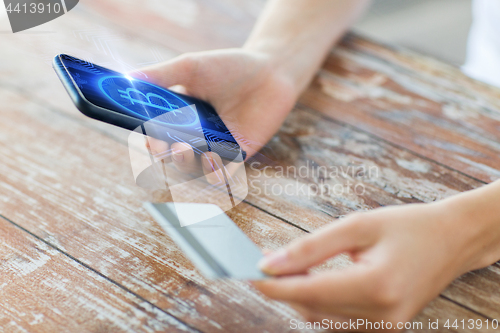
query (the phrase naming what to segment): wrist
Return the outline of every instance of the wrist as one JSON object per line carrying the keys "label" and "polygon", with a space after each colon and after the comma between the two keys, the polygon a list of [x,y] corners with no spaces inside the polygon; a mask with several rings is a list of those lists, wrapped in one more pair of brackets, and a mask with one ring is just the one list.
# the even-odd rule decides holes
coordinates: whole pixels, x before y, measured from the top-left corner
{"label": "wrist", "polygon": [[458,263],[458,274],[460,275],[469,271],[483,268],[490,265],[500,259],[500,206],[498,203],[500,199],[500,183],[498,182],[487,186],[460,194],[437,203],[443,209],[453,237],[449,237],[450,241],[455,243],[458,247],[456,254]]}
{"label": "wrist", "polygon": [[295,50],[292,43],[287,42],[271,37],[260,37],[258,38],[251,38],[244,44],[243,49],[251,52],[255,52],[261,55],[268,64],[267,69],[273,76],[285,81],[294,90],[294,95],[297,99],[309,84],[318,69],[319,65],[307,58],[302,50]]}

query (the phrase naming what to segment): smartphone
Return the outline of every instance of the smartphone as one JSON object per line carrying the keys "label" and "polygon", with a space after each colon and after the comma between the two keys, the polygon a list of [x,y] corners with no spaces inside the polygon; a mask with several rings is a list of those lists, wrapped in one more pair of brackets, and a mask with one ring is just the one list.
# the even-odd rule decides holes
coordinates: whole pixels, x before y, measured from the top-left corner
{"label": "smartphone", "polygon": [[133,131],[140,129],[142,133],[170,143],[177,142],[184,142],[190,144],[196,153],[213,151],[226,160],[238,162],[245,160],[246,155],[213,107],[208,103],[199,99],[184,95],[139,79],[133,78],[126,75],[65,54],[60,54],[53,59],[53,67],[79,111],[91,118]]}
{"label": "smartphone", "polygon": [[229,278],[251,280],[260,280],[269,277],[257,268],[258,261],[264,256],[261,251],[218,206],[211,204],[185,203],[144,203],[146,209],[195,265],[202,274],[209,278]]}

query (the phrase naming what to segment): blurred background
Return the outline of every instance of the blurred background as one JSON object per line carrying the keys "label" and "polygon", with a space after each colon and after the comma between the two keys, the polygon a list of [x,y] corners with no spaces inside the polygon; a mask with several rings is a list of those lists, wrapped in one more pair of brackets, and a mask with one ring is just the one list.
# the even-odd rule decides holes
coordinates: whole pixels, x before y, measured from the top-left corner
{"label": "blurred background", "polygon": [[[354,27],[357,32],[379,41],[402,46],[421,53],[432,56],[448,63],[459,66],[463,64],[465,57],[465,52],[468,33],[471,22],[471,0],[373,0],[373,4],[361,21]],[[8,22],[1,19],[6,14],[4,6],[0,6],[0,13],[1,28],[9,29]],[[177,8],[185,0],[169,0],[166,5]],[[265,0],[255,1],[255,7],[251,11],[258,13]],[[187,5],[189,1],[183,5]]]}
{"label": "blurred background", "polygon": [[403,46],[423,54],[429,55],[451,64],[459,66],[464,63],[468,33],[471,23],[471,0],[374,0],[372,6],[362,20],[356,26],[354,31],[377,40],[395,45]]}

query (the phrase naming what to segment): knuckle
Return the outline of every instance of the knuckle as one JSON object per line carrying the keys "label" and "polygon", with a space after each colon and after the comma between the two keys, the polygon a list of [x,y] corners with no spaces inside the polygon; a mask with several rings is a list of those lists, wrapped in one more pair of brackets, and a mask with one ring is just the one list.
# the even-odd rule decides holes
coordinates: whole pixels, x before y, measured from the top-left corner
{"label": "knuckle", "polygon": [[367,245],[374,242],[380,235],[381,228],[380,227],[379,219],[375,217],[372,212],[355,212],[357,213],[350,214],[345,220],[346,225],[352,232],[361,242],[363,244]]}
{"label": "knuckle", "polygon": [[198,56],[194,53],[185,53],[178,58],[179,63],[185,71],[192,72],[196,71],[198,67]]}
{"label": "knuckle", "polygon": [[366,213],[358,212],[354,212],[356,213],[349,214],[347,218],[344,220],[347,225],[348,223],[351,227],[358,228],[362,228],[366,226]]}

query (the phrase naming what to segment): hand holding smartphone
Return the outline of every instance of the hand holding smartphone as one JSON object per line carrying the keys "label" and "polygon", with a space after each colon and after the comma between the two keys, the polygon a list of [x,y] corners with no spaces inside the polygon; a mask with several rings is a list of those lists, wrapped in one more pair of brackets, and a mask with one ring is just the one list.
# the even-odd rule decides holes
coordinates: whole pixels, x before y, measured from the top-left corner
{"label": "hand holding smartphone", "polygon": [[[205,102],[108,69],[68,55],[61,54],[54,58],[53,66],[60,79],[79,111],[91,118],[136,132],[139,127],[143,134],[171,144],[177,142],[188,144],[192,147],[194,152],[200,155],[207,152],[215,152],[223,159],[230,162],[243,162],[246,155],[213,107]],[[146,208],[163,228],[182,249],[204,275],[214,278],[226,277],[255,280],[265,278],[265,274],[257,268],[257,263],[262,257],[262,253],[224,213],[217,205],[193,203],[178,203],[156,204],[147,203]],[[228,180],[229,176],[224,176],[225,184],[231,197],[229,208],[235,205],[233,197],[235,187],[234,179]],[[197,222],[193,224],[193,212],[196,216]],[[181,221],[187,218],[192,221]],[[231,184],[234,191],[230,191]],[[242,179],[245,184],[247,179]]]}
{"label": "hand holding smartphone", "polygon": [[166,89],[155,85],[65,54],[54,57],[53,66],[60,79],[80,112],[91,118],[133,131],[142,126],[144,134],[169,143],[180,142],[188,144],[193,147],[194,153],[215,152],[223,159],[234,162],[240,162],[245,160],[246,155],[213,107],[207,102]]}

